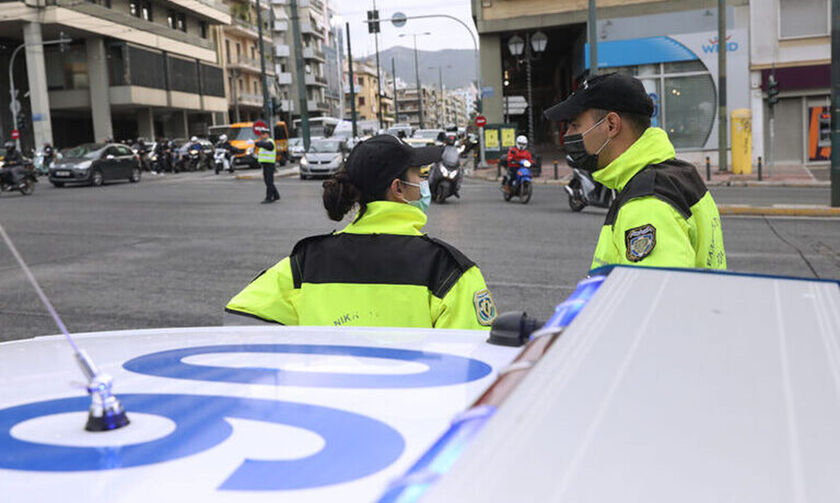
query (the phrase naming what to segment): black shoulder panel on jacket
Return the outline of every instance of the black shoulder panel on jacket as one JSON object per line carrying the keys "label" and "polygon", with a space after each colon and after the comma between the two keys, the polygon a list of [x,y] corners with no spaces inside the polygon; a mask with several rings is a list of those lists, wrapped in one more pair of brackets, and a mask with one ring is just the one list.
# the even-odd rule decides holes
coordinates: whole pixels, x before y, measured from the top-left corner
{"label": "black shoulder panel on jacket", "polygon": [[422,236],[409,236],[386,234],[357,234],[341,233],[306,238],[296,244],[290,256],[290,262],[295,289],[305,283],[398,284],[425,286],[437,297],[442,298],[469,268],[475,265],[455,248],[441,241]]}
{"label": "black shoulder panel on jacket", "polygon": [[636,174],[616,197],[607,214],[605,225],[613,225],[622,206],[633,199],[644,197],[653,196],[669,204],[687,219],[691,216],[691,209],[706,193],[707,189],[702,179],[693,165],[684,161],[673,159],[662,163],[649,165]]}

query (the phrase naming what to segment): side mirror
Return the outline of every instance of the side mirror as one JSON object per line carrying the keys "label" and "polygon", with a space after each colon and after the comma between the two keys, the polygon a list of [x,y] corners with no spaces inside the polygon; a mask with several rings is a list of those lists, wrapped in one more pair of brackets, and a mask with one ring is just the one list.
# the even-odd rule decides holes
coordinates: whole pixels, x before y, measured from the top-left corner
{"label": "side mirror", "polygon": [[507,312],[499,315],[493,322],[489,338],[487,342],[494,345],[511,346],[517,347],[523,345],[528,342],[530,335],[545,323],[532,318],[529,318],[525,312]]}

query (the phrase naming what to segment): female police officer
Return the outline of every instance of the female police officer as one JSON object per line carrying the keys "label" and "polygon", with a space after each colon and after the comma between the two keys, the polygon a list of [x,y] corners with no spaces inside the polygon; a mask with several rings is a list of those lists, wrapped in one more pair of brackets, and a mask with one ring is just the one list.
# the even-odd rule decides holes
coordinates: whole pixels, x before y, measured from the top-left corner
{"label": "female police officer", "polygon": [[330,234],[306,238],[295,245],[291,255],[262,273],[228,303],[226,312],[289,325],[377,326],[488,329],[496,315],[495,305],[478,267],[454,247],[420,232],[427,220],[425,212],[430,200],[428,182],[421,178],[420,167],[440,160],[442,147],[413,148],[391,135],[379,135],[360,143],[350,154],[343,170],[324,183],[323,202],[330,218],[338,222],[357,204],[358,211],[353,221],[342,230]]}

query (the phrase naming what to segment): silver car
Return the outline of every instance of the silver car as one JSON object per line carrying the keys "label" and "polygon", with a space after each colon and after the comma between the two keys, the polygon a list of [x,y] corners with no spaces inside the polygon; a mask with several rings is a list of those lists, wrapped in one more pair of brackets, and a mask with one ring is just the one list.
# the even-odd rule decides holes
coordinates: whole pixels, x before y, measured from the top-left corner
{"label": "silver car", "polygon": [[300,164],[300,179],[307,179],[317,176],[330,176],[339,170],[344,164],[348,152],[348,148],[346,142],[340,139],[318,139],[311,142],[309,150],[301,157]]}

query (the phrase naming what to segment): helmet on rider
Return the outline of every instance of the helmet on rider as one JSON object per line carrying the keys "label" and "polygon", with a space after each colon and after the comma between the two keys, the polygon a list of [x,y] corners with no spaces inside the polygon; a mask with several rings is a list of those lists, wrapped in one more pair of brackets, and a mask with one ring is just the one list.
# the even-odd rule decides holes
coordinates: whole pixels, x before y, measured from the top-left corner
{"label": "helmet on rider", "polygon": [[198,142],[198,138],[196,136],[192,136],[190,140],[193,144],[194,143]]}
{"label": "helmet on rider", "polygon": [[523,150],[527,149],[528,144],[528,140],[526,136],[522,135],[520,135],[516,138],[515,143],[518,150]]}
{"label": "helmet on rider", "polygon": [[219,142],[223,143],[227,141],[228,138],[227,135],[223,134],[219,136]]}

